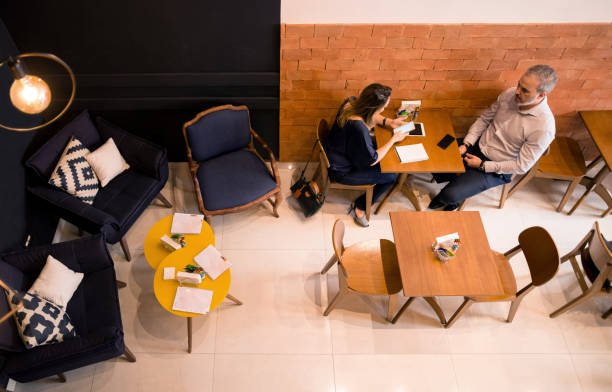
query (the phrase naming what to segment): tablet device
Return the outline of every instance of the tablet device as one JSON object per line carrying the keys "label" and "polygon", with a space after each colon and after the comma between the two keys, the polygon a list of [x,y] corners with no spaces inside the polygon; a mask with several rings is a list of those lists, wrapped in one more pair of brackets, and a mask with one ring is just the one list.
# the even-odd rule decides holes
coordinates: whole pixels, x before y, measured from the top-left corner
{"label": "tablet device", "polygon": [[455,138],[449,134],[446,134],[437,144],[440,148],[445,149],[455,140]]}

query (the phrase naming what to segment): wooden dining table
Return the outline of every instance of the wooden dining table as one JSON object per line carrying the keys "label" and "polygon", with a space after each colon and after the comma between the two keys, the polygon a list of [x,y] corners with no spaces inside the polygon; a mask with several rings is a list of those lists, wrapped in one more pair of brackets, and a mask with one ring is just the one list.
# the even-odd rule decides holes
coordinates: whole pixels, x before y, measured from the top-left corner
{"label": "wooden dining table", "polygon": [[[425,136],[409,136],[395,146],[408,145],[422,143],[429,158],[423,161],[406,163],[401,163],[394,147],[390,150],[380,162],[381,171],[385,173],[399,173],[397,182],[380,203],[375,211],[375,215],[382,207],[395,191],[402,189],[418,212],[422,209],[411,181],[407,180],[409,174],[426,173],[463,173],[465,170],[456,141],[453,141],[445,150],[436,145],[447,134],[455,138],[455,135],[450,117],[447,111],[431,109],[423,109],[415,121],[423,123],[425,131]],[[392,136],[393,131],[385,128],[376,127],[375,134],[378,147],[384,145]]]}
{"label": "wooden dining table", "polygon": [[588,195],[593,192],[599,195],[606,203],[608,207],[601,216],[602,218],[612,212],[612,196],[609,191],[603,184],[604,179],[610,174],[612,166],[612,110],[600,110],[598,111],[583,111],[579,112],[596,146],[599,151],[600,155],[595,161],[603,160],[605,164],[593,178],[585,176],[581,181],[581,185],[585,186],[586,190],[569,212],[568,214],[572,214]]}
{"label": "wooden dining table", "polygon": [[[446,325],[446,319],[435,297],[440,296],[500,296],[504,293],[495,260],[494,251],[491,249],[478,211],[400,211],[390,213],[390,217],[397,254],[404,295],[410,297],[391,321],[395,323],[416,297],[424,297],[439,317],[441,323]],[[432,245],[437,237],[458,232],[460,240],[460,246],[454,257],[445,262],[439,260],[432,249]]]}

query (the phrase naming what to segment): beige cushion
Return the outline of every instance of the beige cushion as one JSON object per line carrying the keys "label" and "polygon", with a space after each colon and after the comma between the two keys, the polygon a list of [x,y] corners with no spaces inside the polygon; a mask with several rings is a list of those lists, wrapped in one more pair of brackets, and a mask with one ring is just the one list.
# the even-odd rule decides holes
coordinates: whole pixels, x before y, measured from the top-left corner
{"label": "beige cushion", "polygon": [[112,138],[109,138],[101,147],[85,156],[86,159],[96,174],[102,187],[106,186],[109,182],[125,170],[129,169],[130,165],[124,160],[114,142]]}
{"label": "beige cushion", "polygon": [[75,292],[84,276],[83,273],[73,271],[49,254],[46,263],[39,276],[32,286],[27,292],[35,294],[48,300],[63,308],[65,308]]}

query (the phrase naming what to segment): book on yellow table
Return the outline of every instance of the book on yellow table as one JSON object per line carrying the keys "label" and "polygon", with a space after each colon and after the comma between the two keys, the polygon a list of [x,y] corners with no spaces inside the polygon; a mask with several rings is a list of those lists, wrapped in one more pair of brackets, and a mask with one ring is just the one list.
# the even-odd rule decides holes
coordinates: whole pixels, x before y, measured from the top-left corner
{"label": "book on yellow table", "polygon": [[202,267],[207,275],[213,280],[214,280],[230,267],[231,263],[225,260],[221,253],[212,245],[210,245],[204,249],[204,250],[194,257],[194,261],[201,267]]}

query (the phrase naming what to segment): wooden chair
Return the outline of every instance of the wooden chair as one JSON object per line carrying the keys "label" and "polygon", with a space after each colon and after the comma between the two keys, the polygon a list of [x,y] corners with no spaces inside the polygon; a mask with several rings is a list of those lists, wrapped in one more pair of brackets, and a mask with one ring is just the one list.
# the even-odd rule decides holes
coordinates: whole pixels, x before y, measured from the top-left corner
{"label": "wooden chair", "polygon": [[[503,254],[496,252],[497,267],[504,291],[504,295],[491,297],[465,297],[463,302],[444,327],[448,328],[475,302],[511,301],[507,322],[512,322],[519,305],[525,296],[536,287],[544,284],[554,277],[559,267],[559,257],[556,245],[548,232],[541,227],[535,226],[522,231],[519,236],[519,245]],[[518,292],[515,276],[508,260],[519,252],[523,252],[529,268],[532,281]]]}
{"label": "wooden chair", "polygon": [[[389,296],[387,320],[391,320],[397,301],[402,286],[395,244],[391,241],[385,239],[373,240],[357,243],[345,249],[343,242],[345,228],[344,223],[340,220],[336,220],[332,232],[332,239],[334,250],[338,263],[339,292],[329,304],[324,313],[326,317],[347,293],[354,292],[372,295],[384,295]],[[323,270],[327,270],[333,264],[331,259]]]}
{"label": "wooden chair", "polygon": [[[317,132],[317,146],[319,153],[320,167],[319,165],[321,185],[325,183],[328,179],[328,171],[330,164],[325,151],[322,145],[322,141],[326,137],[330,130],[328,123],[324,118],[319,121]],[[330,181],[329,182],[328,188],[335,189],[341,189],[365,191],[366,193],[366,208],[365,213],[368,220],[370,219],[372,201],[374,184],[358,185],[348,185]]]}
{"label": "wooden chair", "polygon": [[[557,212],[561,212],[566,203],[576,188],[587,171],[583,155],[577,142],[571,138],[565,137],[556,137],[550,145],[547,152],[534,165],[508,192],[502,191],[502,199],[501,197],[499,208],[503,208],[506,199],[523,186],[533,178],[547,178],[571,181],[565,193],[556,210]],[[508,187],[509,183],[503,186]]]}
{"label": "wooden chair", "polygon": [[[546,151],[527,173],[515,184],[511,187],[510,183],[503,186],[498,208],[503,208],[507,199],[511,196],[533,178],[546,178],[571,181],[565,193],[556,210],[557,212],[561,212],[574,191],[587,171],[583,155],[577,142],[570,138],[566,137],[556,137]],[[468,199],[466,199],[460,205],[458,210],[463,210]]]}
{"label": "wooden chair", "polygon": [[[561,263],[570,260],[575,275],[583,293],[549,315],[552,318],[556,317],[574,307],[596,296],[612,296],[612,292],[607,291],[606,286],[612,278],[612,252],[607,244],[600,231],[598,222],[595,222],[593,227],[576,247],[576,248],[561,258]],[[584,273],[578,265],[575,257],[580,255]],[[586,283],[584,275],[585,272],[591,284],[590,288]],[[603,316],[607,317],[610,313],[609,309]]]}

